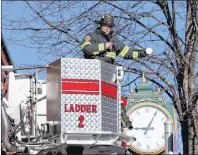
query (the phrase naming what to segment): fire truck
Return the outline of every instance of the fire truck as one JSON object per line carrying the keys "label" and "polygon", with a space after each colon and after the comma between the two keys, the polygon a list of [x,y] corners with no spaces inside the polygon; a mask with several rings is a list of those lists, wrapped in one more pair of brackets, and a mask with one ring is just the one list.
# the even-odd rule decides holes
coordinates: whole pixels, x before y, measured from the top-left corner
{"label": "fire truck", "polygon": [[[10,66],[2,66],[2,69],[9,71],[9,85],[8,100],[2,97],[1,98],[2,103],[1,116],[2,154],[6,152],[13,152],[17,154],[36,154],[40,155],[51,154],[55,155],[58,154],[78,155],[85,154],[113,154],[111,153],[123,154],[127,152],[128,147],[131,142],[135,141],[135,137],[130,137],[123,134],[122,129],[127,127],[121,125],[123,121],[121,116],[122,110],[121,86],[124,76],[124,67],[113,65],[100,60],[95,60],[75,58],[62,58],[36,70],[36,72],[31,74],[19,74],[13,71]],[[46,70],[46,79],[39,79],[38,75],[41,70]]]}

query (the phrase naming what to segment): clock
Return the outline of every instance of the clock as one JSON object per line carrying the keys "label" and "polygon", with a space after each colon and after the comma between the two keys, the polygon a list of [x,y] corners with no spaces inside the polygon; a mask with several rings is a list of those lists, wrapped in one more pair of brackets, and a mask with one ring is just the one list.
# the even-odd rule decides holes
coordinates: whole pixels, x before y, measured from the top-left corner
{"label": "clock", "polygon": [[135,152],[139,154],[158,154],[164,151],[165,149],[165,137],[164,132],[165,134],[164,124],[167,119],[173,120],[167,109],[155,103],[149,102],[143,102],[145,103],[140,103],[135,105],[130,109],[127,111],[127,115],[128,115],[130,120],[132,121],[133,129],[131,130],[126,129],[123,131],[125,135],[130,136],[134,136],[137,140],[133,142],[130,144],[130,149]]}

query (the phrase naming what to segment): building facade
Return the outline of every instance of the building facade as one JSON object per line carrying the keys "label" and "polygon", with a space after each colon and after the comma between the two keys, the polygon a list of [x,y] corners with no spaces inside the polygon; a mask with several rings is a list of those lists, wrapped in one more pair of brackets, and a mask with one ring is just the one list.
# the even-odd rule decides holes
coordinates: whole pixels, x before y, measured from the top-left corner
{"label": "building facade", "polygon": [[[13,61],[12,60],[8,49],[3,36],[2,34],[1,39],[1,64],[2,66],[7,65],[13,65]],[[6,71],[1,71],[1,82],[2,96],[0,97],[4,97],[7,98],[8,96],[8,80],[7,75],[8,77],[8,72]]]}

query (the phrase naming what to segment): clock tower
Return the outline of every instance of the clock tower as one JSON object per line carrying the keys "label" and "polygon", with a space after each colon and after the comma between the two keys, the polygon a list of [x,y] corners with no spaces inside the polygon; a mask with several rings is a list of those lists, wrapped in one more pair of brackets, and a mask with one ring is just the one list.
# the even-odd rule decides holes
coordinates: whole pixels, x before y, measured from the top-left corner
{"label": "clock tower", "polygon": [[127,102],[128,100],[128,106],[126,107],[127,115],[128,115],[130,120],[132,121],[133,129],[131,130],[126,129],[123,131],[125,135],[133,136],[137,139],[136,140],[130,144],[130,149],[133,153],[140,154],[160,154],[164,152],[165,148],[165,137],[164,124],[167,119],[173,120],[174,124],[174,130],[176,130],[177,126],[176,113],[173,106],[172,105],[168,105],[166,101],[162,96],[159,89],[155,92],[154,93],[153,88],[151,85],[147,84],[144,74],[143,73],[142,80],[142,84],[140,85],[136,88],[137,92],[129,96]]}

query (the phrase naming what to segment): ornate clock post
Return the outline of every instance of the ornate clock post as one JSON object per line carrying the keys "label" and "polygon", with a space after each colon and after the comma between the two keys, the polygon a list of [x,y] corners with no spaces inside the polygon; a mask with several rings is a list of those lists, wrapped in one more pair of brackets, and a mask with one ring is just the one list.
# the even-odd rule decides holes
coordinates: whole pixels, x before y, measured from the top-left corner
{"label": "ornate clock post", "polygon": [[125,129],[123,132],[127,135],[133,135],[136,139],[136,141],[132,142],[130,145],[130,150],[135,153],[140,154],[159,154],[164,152],[165,148],[164,126],[164,122],[168,119],[172,120],[174,123],[174,130],[178,129],[177,128],[177,125],[176,114],[174,109],[173,106],[167,104],[165,100],[161,95],[159,90],[156,92],[154,92],[152,86],[147,84],[143,73],[142,82],[142,84],[137,87],[137,93],[135,93],[128,97],[128,105],[126,109],[128,115],[130,120],[132,121],[133,129],[131,130]]}

